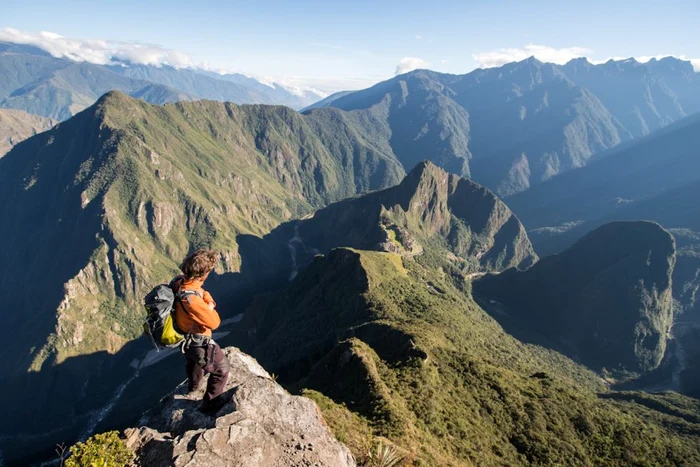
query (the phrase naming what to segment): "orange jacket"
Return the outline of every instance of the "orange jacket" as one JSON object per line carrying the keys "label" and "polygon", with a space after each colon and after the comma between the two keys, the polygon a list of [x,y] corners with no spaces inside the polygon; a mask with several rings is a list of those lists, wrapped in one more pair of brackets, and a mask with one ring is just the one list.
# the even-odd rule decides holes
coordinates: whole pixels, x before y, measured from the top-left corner
{"label": "orange jacket", "polygon": [[176,294],[182,290],[190,290],[196,292],[196,295],[188,295],[182,299],[182,304],[186,307],[186,311],[183,310],[179,301],[175,300],[175,308],[174,319],[175,323],[180,330],[187,334],[191,333],[212,336],[212,330],[219,327],[221,320],[215,308],[216,304],[209,292],[202,289],[203,281],[193,279],[187,280],[181,276],[173,280],[172,287]]}

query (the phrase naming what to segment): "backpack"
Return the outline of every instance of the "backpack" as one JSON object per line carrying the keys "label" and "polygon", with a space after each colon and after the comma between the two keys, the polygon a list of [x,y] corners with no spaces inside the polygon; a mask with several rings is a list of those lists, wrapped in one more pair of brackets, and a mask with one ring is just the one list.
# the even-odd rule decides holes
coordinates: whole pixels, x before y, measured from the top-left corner
{"label": "backpack", "polygon": [[164,348],[173,348],[179,346],[184,339],[183,332],[176,328],[173,316],[175,309],[174,305],[176,300],[180,301],[185,312],[188,312],[180,300],[191,295],[196,295],[196,292],[189,290],[184,290],[176,294],[170,286],[165,284],[160,284],[145,296],[144,301],[144,305],[146,309],[147,315],[144,325],[144,333],[148,336],[157,350]]}

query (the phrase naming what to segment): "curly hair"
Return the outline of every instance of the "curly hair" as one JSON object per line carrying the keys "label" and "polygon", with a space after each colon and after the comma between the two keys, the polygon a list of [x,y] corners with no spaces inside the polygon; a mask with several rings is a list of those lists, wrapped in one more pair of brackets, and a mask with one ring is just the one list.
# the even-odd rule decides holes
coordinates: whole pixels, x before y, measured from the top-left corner
{"label": "curly hair", "polygon": [[218,254],[213,250],[201,248],[188,255],[180,266],[180,268],[186,278],[189,279],[201,278],[213,270],[218,260]]}

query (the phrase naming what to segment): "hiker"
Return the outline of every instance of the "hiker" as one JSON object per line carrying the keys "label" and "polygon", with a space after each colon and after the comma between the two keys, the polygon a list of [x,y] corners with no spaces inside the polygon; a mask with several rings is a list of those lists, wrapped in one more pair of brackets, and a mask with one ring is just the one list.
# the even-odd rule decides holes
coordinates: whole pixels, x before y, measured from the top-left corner
{"label": "hiker", "polygon": [[182,346],[186,361],[186,371],[188,382],[188,393],[191,394],[199,389],[203,377],[207,372],[209,376],[200,411],[207,413],[216,413],[225,403],[222,393],[227,382],[230,369],[229,363],[221,348],[212,338],[212,331],[219,327],[221,320],[215,308],[215,303],[211,295],[201,287],[216,264],[218,255],[214,250],[199,249],[184,259],[180,268],[183,274],[171,280],[170,286],[176,294],[185,291],[192,291],[196,293],[184,295],[182,299],[175,302],[174,323],[185,337]]}

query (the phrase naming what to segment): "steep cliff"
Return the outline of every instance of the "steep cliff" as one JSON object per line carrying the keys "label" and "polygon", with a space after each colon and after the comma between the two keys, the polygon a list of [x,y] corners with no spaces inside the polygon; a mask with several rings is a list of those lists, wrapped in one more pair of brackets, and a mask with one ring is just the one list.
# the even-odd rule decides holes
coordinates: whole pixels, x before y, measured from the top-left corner
{"label": "steep cliff", "polygon": [[356,465],[350,451],[335,439],[323,419],[317,406],[309,399],[288,394],[253,358],[232,347],[223,349],[231,365],[231,372],[223,395],[232,400],[214,416],[203,414],[197,410],[203,391],[187,396],[184,384],[141,419],[140,427],[126,430],[127,444],[137,452],[137,465],[150,467],[167,466],[229,466],[250,467],[287,466],[350,467]]}
{"label": "steep cliff", "polygon": [[564,345],[568,352],[593,367],[640,372],[652,370],[660,364],[666,349],[668,334],[673,321],[672,276],[676,258],[674,238],[658,224],[647,222],[616,222],[602,226],[589,234],[563,253],[543,258],[528,271],[510,270],[498,275],[484,277],[473,285],[475,293],[507,305],[513,316],[530,323]]}

